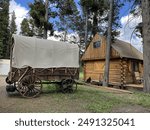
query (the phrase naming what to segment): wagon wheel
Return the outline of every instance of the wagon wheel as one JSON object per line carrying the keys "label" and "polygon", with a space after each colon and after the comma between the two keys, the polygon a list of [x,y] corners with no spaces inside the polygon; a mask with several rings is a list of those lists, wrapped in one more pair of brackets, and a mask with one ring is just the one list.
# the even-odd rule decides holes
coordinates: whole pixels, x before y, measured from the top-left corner
{"label": "wagon wheel", "polygon": [[41,81],[37,76],[33,75],[28,75],[24,77],[23,77],[19,83],[18,84],[18,88],[17,88],[20,94],[24,97],[32,98],[37,96],[41,93],[42,89],[42,83]]}
{"label": "wagon wheel", "polygon": [[13,84],[14,83],[13,79],[11,82],[8,77],[6,77],[5,82],[8,84]]}
{"label": "wagon wheel", "polygon": [[61,86],[61,90],[63,93],[67,93],[67,92],[71,93],[75,91],[76,89],[77,91],[77,85],[73,79],[65,79],[63,80],[62,81]]}
{"label": "wagon wheel", "polygon": [[16,87],[16,91],[18,91],[19,93],[20,87],[20,86],[18,82],[15,82],[14,85]]}

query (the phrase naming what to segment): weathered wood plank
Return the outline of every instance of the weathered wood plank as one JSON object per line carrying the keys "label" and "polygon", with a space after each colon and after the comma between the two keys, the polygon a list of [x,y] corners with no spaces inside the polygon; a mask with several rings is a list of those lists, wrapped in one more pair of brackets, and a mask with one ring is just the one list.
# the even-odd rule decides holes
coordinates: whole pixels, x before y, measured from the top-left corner
{"label": "weathered wood plank", "polygon": [[133,92],[126,90],[118,89],[109,87],[99,86],[86,83],[84,82],[78,81],[76,82],[82,85],[87,85],[85,87],[89,86],[90,87],[99,88],[97,89],[101,90],[114,93],[125,93],[132,94]]}

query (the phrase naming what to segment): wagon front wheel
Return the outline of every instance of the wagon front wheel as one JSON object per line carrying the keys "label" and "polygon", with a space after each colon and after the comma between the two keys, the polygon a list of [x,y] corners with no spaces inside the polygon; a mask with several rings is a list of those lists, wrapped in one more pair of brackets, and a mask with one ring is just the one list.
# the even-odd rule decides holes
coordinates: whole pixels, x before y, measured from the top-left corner
{"label": "wagon front wheel", "polygon": [[24,77],[23,77],[19,83],[18,86],[18,90],[20,94],[24,97],[31,98],[37,97],[41,92],[42,90],[42,83],[41,81],[37,76],[33,75],[28,75]]}

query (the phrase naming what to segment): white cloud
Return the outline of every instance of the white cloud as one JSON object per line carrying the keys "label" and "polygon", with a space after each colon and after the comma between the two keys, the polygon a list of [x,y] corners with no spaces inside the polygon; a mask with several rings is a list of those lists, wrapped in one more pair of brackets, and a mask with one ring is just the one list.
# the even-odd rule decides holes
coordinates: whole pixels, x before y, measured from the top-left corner
{"label": "white cloud", "polygon": [[120,21],[122,25],[122,28],[119,30],[121,34],[120,35],[118,38],[119,39],[130,43],[134,46],[139,50],[141,51],[143,50],[142,41],[141,43],[142,39],[137,37],[133,32],[135,28],[138,24],[138,23],[142,22],[142,17],[140,16],[136,16],[136,17],[131,14],[128,15],[123,17],[122,17]]}
{"label": "white cloud", "polygon": [[[64,37],[64,32],[62,31],[58,32],[60,31],[54,31],[54,35],[52,36],[48,36],[49,41],[50,40],[59,41],[63,41]],[[66,36],[66,38],[67,42],[72,43],[73,42],[78,43],[80,39],[79,38],[78,34],[76,32],[72,33],[74,32],[70,33],[69,32]]]}
{"label": "white cloud", "polygon": [[21,33],[20,32],[20,25],[23,19],[23,18],[27,17],[28,13],[28,10],[24,7],[17,3],[13,0],[11,0],[10,3],[9,10],[10,16],[11,18],[11,14],[14,10],[15,11],[16,19],[17,30],[17,34]]}

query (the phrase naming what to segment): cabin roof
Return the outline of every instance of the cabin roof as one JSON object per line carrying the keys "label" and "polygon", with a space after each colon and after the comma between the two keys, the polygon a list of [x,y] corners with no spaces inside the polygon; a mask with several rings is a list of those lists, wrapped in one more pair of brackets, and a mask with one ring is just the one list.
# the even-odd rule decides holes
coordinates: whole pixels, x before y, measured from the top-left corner
{"label": "cabin roof", "polygon": [[130,44],[129,43],[116,39],[118,40],[115,40],[114,44],[113,42],[111,46],[119,53],[121,57],[130,58],[134,59],[143,60],[143,54],[138,50]]}
{"label": "cabin roof", "polygon": [[[92,40],[85,51],[86,52],[82,55],[81,60],[85,61],[88,60],[98,60],[105,59],[106,51],[106,37],[102,36],[97,33]],[[114,39],[116,40],[112,43],[111,44],[112,50],[111,54],[111,58],[127,58],[139,60],[143,60],[143,54],[133,46],[131,44],[121,40],[117,39]],[[98,40],[102,41],[102,43],[99,48],[94,48],[93,50],[93,43],[98,42],[96,41],[100,41]]]}

